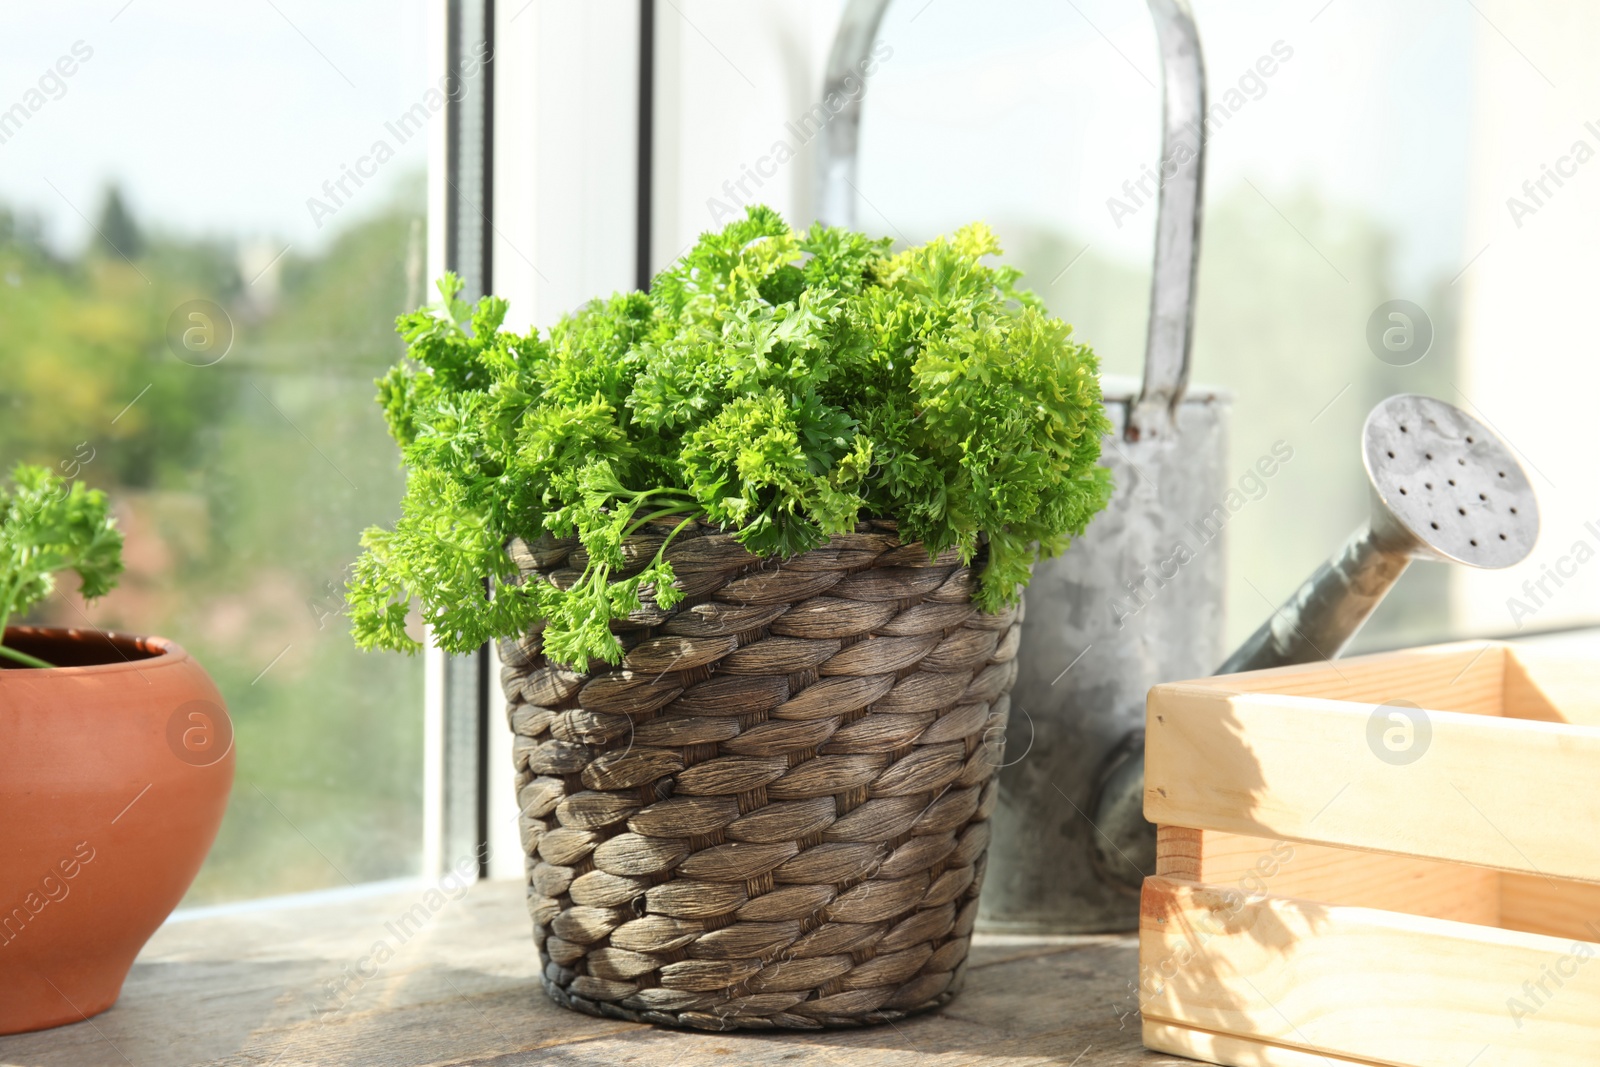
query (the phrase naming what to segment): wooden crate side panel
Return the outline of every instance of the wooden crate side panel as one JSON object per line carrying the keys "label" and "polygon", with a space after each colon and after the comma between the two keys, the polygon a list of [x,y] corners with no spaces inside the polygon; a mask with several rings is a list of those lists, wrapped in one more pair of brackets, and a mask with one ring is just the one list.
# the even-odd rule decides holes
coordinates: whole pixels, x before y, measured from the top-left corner
{"label": "wooden crate side panel", "polygon": [[1502,873],[1501,877],[1501,927],[1556,937],[1600,942],[1600,885],[1564,881],[1533,875]]}
{"label": "wooden crate side panel", "polygon": [[1501,715],[1506,645],[1481,640],[1339,659],[1336,663],[1322,662],[1202,679],[1181,684],[1236,693],[1268,693],[1372,704],[1403,697],[1423,707],[1485,715]]}
{"label": "wooden crate side panel", "polygon": [[[1419,917],[1271,897],[1250,904],[1225,887],[1189,885],[1158,877],[1145,881],[1141,912],[1141,1011],[1145,1020],[1251,1039],[1303,1051],[1407,1067],[1457,1067],[1474,1062],[1501,1067],[1592,1067],[1600,1058],[1600,965],[1594,957],[1600,946]],[[1534,997],[1541,979],[1548,995]],[[1560,972],[1560,987],[1548,976]]]}
{"label": "wooden crate side panel", "polygon": [[1600,731],[1558,724],[1435,711],[1427,715],[1431,736],[1419,759],[1401,766],[1381,759],[1368,739],[1371,720],[1382,708],[1294,696],[1233,694],[1178,683],[1152,689],[1147,710],[1145,815],[1151,822],[1428,858],[1555,877],[1600,881],[1600,851],[1573,845],[1600,839],[1600,805],[1593,802],[1593,783],[1600,772]]}
{"label": "wooden crate side panel", "polygon": [[1228,1067],[1384,1067],[1372,1061],[1352,1059],[1290,1048],[1253,1039],[1215,1033],[1175,1024],[1146,1020],[1142,1024],[1142,1037],[1145,1047],[1154,1051],[1183,1056]]}
{"label": "wooden crate side panel", "polygon": [[1438,861],[1220,832],[1163,826],[1158,828],[1156,874],[1177,880],[1232,887],[1251,897],[1271,895],[1491,926],[1500,923],[1500,872]]}
{"label": "wooden crate side panel", "polygon": [[1504,714],[1528,719],[1570,723],[1600,728],[1600,662],[1545,652],[1536,649],[1508,648],[1505,658]]}

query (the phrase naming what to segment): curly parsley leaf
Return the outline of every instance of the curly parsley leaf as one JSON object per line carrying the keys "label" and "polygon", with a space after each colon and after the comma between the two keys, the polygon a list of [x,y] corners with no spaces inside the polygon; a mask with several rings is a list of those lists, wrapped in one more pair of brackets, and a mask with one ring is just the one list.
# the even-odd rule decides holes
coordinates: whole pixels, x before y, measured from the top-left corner
{"label": "curly parsley leaf", "polygon": [[[967,560],[987,551],[977,601],[990,611],[1014,600],[1038,555],[1061,552],[1110,498],[1109,472],[1098,466],[1100,439],[1110,429],[1100,400],[1097,357],[1020,285],[1018,271],[984,262],[1001,251],[992,233],[980,224],[891,255],[888,241],[819,225],[795,232],[774,211],[757,206],[719,233],[708,233],[645,292],[592,301],[542,335],[505,332],[503,300],[463,302],[454,276],[440,281],[441,303],[399,318],[410,357],[379,381],[379,398],[408,473],[401,518],[392,530],[369,530],[349,585],[354,633],[362,647],[417,650],[405,622],[414,601],[442,647],[458,652],[541,625],[546,653],[577,668],[622,657],[612,623],[650,601],[667,608],[681,599],[663,542],[650,560],[628,559],[623,544],[642,528],[678,530],[697,517],[729,529],[754,553],[784,556],[806,551],[867,517],[890,517],[934,554],[954,545]],[[584,566],[574,579],[523,581],[505,551],[511,538],[576,537]]]}
{"label": "curly parsley leaf", "polygon": [[[12,470],[9,487],[0,486],[0,639],[10,617],[21,614],[55,590],[57,573],[69,570],[77,574],[84,599],[96,599],[113,589],[123,569],[121,554],[123,542],[103,492],[86,488],[81,482],[69,482],[46,468],[20,463]],[[35,667],[51,666],[36,658],[0,645],[0,656]]]}

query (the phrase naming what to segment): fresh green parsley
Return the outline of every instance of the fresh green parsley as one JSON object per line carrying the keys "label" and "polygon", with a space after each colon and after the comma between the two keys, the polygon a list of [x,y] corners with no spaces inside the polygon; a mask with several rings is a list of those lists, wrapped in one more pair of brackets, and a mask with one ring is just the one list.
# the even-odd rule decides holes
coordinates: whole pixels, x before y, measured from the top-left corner
{"label": "fresh green parsley", "polygon": [[[19,463],[12,472],[9,487],[0,484],[0,641],[9,619],[22,613],[55,590],[56,573],[70,569],[79,575],[81,596],[92,600],[112,590],[123,569],[121,554],[123,539],[109,513],[105,493],[65,479],[42,467]],[[0,643],[0,656],[31,667],[46,668],[53,665]]]}
{"label": "fresh green parsley", "polygon": [[[1098,464],[1105,419],[1094,353],[1019,284],[1019,271],[981,262],[1001,249],[982,224],[893,254],[888,241],[821,225],[796,233],[771,209],[757,207],[719,233],[707,233],[649,289],[592,302],[542,334],[503,330],[506,302],[490,296],[469,307],[452,275],[440,281],[441,304],[399,317],[409,357],[378,382],[380,402],[408,473],[401,517],[393,529],[369,528],[347,589],[354,636],[363,648],[419,650],[405,623],[413,600],[441,648],[459,652],[542,625],[545,653],[576,668],[622,656],[610,623],[649,600],[665,609],[680,600],[664,545],[641,571],[625,576],[624,540],[647,525],[707,518],[765,557],[799,554],[871,516],[897,519],[902,537],[970,559],[988,545],[976,601],[988,611],[1014,601],[1037,556],[1060,553],[1110,498],[1109,472]],[[581,578],[564,590],[545,580],[520,584],[505,547],[513,536],[533,541],[543,533],[579,538],[588,560]]]}

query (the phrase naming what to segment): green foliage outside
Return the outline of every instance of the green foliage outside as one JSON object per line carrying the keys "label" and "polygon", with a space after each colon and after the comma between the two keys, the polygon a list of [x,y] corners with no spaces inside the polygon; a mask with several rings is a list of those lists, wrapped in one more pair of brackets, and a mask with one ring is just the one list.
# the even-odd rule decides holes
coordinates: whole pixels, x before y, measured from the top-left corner
{"label": "green foliage outside", "polygon": [[[378,212],[343,229],[319,255],[287,254],[265,275],[242,271],[234,243],[143,232],[124,204],[109,199],[87,251],[67,258],[52,252],[24,220],[0,211],[0,462],[29,461],[108,494],[126,539],[127,572],[116,590],[92,606],[54,593],[35,606],[32,621],[161,634],[187,647],[215,677],[234,719],[239,777],[216,847],[185,903],[196,904],[404,876],[420,869],[422,777],[422,664],[402,657],[362,655],[346,636],[341,589],[359,531],[374,520],[393,519],[402,479],[372,398],[372,378],[394,362],[401,348],[387,325],[417,298],[423,194],[419,180]],[[236,340],[224,359],[203,368],[178,358],[167,345],[167,322],[175,307],[194,298],[212,301],[228,310]]]}

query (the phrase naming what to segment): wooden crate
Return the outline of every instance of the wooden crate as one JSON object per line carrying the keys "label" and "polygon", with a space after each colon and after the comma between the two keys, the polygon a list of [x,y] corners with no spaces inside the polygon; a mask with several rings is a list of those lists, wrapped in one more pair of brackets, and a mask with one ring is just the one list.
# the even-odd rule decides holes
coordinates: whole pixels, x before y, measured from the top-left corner
{"label": "wooden crate", "polygon": [[1234,1067],[1386,1064],[1407,1067],[1592,1067],[1600,1062],[1600,663],[1475,642],[1157,686],[1148,700],[1145,814],[1159,826],[1157,873],[1143,883],[1140,997],[1146,1046]]}

